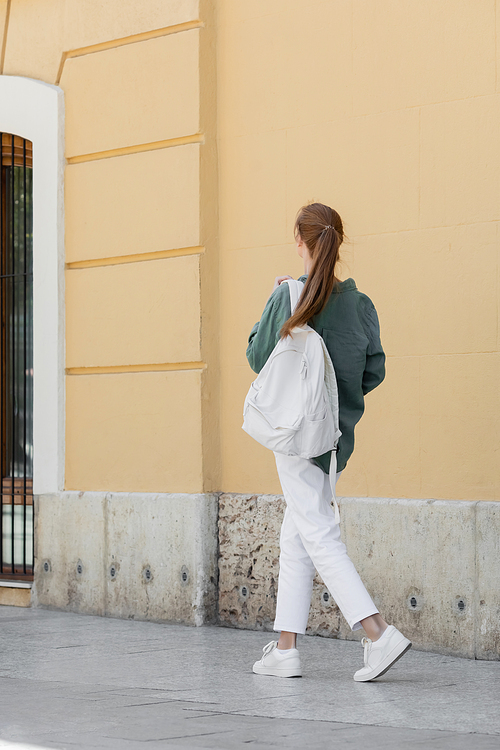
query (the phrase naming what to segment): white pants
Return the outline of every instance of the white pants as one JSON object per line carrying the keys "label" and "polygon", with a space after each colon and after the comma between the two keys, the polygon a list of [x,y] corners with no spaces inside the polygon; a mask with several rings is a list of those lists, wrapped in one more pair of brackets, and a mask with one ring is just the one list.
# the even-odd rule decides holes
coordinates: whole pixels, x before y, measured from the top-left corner
{"label": "white pants", "polygon": [[277,468],[286,503],[286,507],[280,535],[280,561],[276,615],[273,630],[304,634],[306,629],[311,599],[313,579],[317,570],[352,630],[361,629],[360,620],[378,612],[347,553],[345,545],[341,540],[339,528],[331,504],[332,494],[329,478],[312,460],[275,453]]}

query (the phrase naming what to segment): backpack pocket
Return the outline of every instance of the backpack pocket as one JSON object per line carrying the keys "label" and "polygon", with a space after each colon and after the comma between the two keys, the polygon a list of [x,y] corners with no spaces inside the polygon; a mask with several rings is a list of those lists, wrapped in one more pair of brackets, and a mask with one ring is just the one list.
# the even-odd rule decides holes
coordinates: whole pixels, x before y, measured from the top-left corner
{"label": "backpack pocket", "polygon": [[303,421],[302,416],[277,404],[272,407],[268,404],[261,409],[257,404],[254,399],[247,397],[245,403],[243,429],[252,437],[270,450],[289,455],[297,455],[300,450],[300,440],[297,436]]}
{"label": "backpack pocket", "polygon": [[326,406],[316,413],[304,416],[301,428],[301,450],[300,455],[305,458],[313,458],[321,455],[334,447],[335,431],[333,418],[330,407]]}

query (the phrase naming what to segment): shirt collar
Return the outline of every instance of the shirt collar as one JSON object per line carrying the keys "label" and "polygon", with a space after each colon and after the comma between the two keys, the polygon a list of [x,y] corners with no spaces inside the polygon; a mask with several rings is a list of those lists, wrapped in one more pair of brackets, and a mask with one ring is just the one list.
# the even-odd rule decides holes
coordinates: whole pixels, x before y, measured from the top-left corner
{"label": "shirt collar", "polygon": [[[341,293],[349,291],[353,291],[357,289],[354,279],[348,277],[348,279],[335,285],[333,289],[333,293]],[[304,282],[307,280],[308,276],[307,274],[301,276],[298,280]]]}

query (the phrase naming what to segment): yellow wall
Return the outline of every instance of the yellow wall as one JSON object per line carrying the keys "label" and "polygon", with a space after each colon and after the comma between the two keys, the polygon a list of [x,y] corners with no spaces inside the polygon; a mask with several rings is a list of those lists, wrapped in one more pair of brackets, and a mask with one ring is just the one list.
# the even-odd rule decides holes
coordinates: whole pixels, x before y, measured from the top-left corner
{"label": "yellow wall", "polygon": [[365,415],[358,428],[356,450],[339,485],[340,494],[419,498],[498,499],[500,491],[499,431],[500,373],[499,333],[500,101],[496,40],[499,36],[500,3],[438,0],[330,0],[326,2],[220,0],[218,7],[218,131],[220,155],[221,359],[222,487],[229,492],[280,492],[272,456],[241,431],[241,403],[253,376],[245,362],[246,336],[259,316],[277,273],[300,274],[291,231],[297,209],[311,198],[333,205],[342,215],[350,242],[344,249],[343,277],[352,276],[378,307],[387,359],[387,381],[367,398]]}
{"label": "yellow wall", "polygon": [[375,496],[487,499],[499,498],[499,294],[500,80],[499,73],[500,0],[323,0],[152,0],[146,4],[131,0],[0,0],[0,41],[5,40],[3,73],[37,78],[64,88],[66,105],[66,166],[65,183],[67,406],[66,487],[79,490],[280,492],[272,456],[241,431],[243,398],[253,377],[245,357],[247,335],[260,315],[277,273],[301,274],[302,265],[294,250],[292,227],[297,208],[312,198],[331,204],[342,214],[350,241],[344,248],[343,277],[352,276],[378,307],[387,359],[387,381],[367,398],[367,411],[357,430],[357,447],[339,486],[340,493]]}
{"label": "yellow wall", "polygon": [[[167,492],[199,492],[220,487],[217,371],[218,367],[218,293],[212,286],[218,269],[216,219],[217,173],[215,156],[215,28],[211,4],[192,0],[137,2],[133,0],[73,0],[11,1],[7,27],[3,73],[34,77],[61,86],[65,93],[65,156],[66,336],[66,485],[67,489]],[[0,4],[0,20],[5,20],[7,3]]]}

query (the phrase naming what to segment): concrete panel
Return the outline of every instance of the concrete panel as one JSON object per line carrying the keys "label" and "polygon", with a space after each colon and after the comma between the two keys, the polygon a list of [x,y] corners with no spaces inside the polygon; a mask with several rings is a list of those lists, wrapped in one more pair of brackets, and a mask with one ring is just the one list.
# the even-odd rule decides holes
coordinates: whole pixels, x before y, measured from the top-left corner
{"label": "concrete panel", "polygon": [[[466,502],[341,498],[342,534],[350,556],[367,588],[384,618],[405,633],[419,649],[472,657],[475,653],[474,625],[475,609],[475,503]],[[341,621],[341,636],[347,638],[358,638],[360,634],[352,634],[346,623]]]}
{"label": "concrete panel", "polygon": [[473,98],[462,101],[445,103],[421,109],[421,227],[427,227],[470,223],[500,219],[500,206],[498,199],[500,188],[500,153],[496,145],[500,140],[500,95]]}
{"label": "concrete panel", "polygon": [[[244,495],[224,494],[219,497],[219,619],[221,624],[238,628],[272,631],[274,622],[279,571],[279,536],[285,505],[282,496],[264,495]],[[310,614],[307,631],[311,634],[331,635],[339,630],[339,612],[318,574],[314,580]]]}
{"label": "concrete panel", "polygon": [[484,354],[426,357],[420,359],[421,397],[421,443],[420,456],[422,471],[421,496],[470,500],[496,500],[500,495],[500,463],[498,459],[498,446],[500,442],[500,424],[498,417],[500,410],[500,353],[493,352]]}
{"label": "concrete panel", "polygon": [[200,146],[192,144],[171,148],[67,166],[65,184],[66,258],[68,262],[184,247],[197,246],[200,242],[199,215],[199,172]]}
{"label": "concrete panel", "polygon": [[199,256],[189,256],[129,264],[70,270],[66,274],[66,367],[118,365],[144,363],[185,362],[201,360],[200,342]]}
{"label": "concrete panel", "polygon": [[[66,60],[60,84],[66,94],[66,157],[74,156],[193,134],[199,132],[198,29],[188,31]],[[144,75],[144,71],[155,71],[153,76]]]}
{"label": "concrete panel", "polygon": [[415,3],[410,0],[386,0],[382,3],[367,3],[363,0],[353,0],[353,65],[356,84],[353,90],[354,114],[366,114],[494,93],[495,87],[495,2],[474,3],[469,0],[459,0],[452,4],[431,0]]}
{"label": "concrete panel", "polygon": [[213,495],[144,495],[111,493],[106,496],[107,513],[106,584],[107,591],[106,614],[123,618],[176,621],[199,625],[215,619],[217,600],[216,588],[217,574],[217,497]]}
{"label": "concrete panel", "polygon": [[345,228],[348,236],[400,231],[418,228],[419,218],[419,115],[416,109],[363,117],[345,118],[332,122],[289,130],[287,134],[287,229],[291,233],[296,213],[301,205],[313,199],[333,206],[345,220]]}
{"label": "concrete panel", "polygon": [[168,490],[174,492],[188,491],[199,492],[202,488],[200,371],[172,371],[68,376],[66,382],[66,489],[155,492]]}
{"label": "concrete panel", "polygon": [[282,244],[293,240],[293,225],[287,224],[286,209],[286,145],[287,135],[285,131],[275,131],[228,139],[220,147],[220,241],[222,250]]}
{"label": "concrete panel", "polygon": [[70,611],[101,615],[105,614],[105,511],[102,494],[82,492],[35,496],[35,579],[33,589],[33,605],[51,607]]}
{"label": "concrete panel", "polygon": [[[494,351],[497,347],[497,326],[496,303],[499,287],[497,271],[498,259],[497,225],[493,222],[478,224],[422,230],[412,232],[352,238],[353,251],[349,269],[361,290],[367,290],[376,305],[380,320],[384,347],[388,355],[446,354]],[[468,299],[474,300],[474,304],[464,304],[464,293]],[[388,283],[388,279],[397,279],[397,283]]]}
{"label": "concrete panel", "polygon": [[476,504],[476,574],[477,578],[476,621],[475,637],[476,641],[476,659],[500,659],[500,592],[499,581],[500,559],[500,502],[483,502]]}
{"label": "concrete panel", "polygon": [[156,495],[141,493],[64,492],[58,495],[37,498],[36,561],[33,605],[116,617],[176,621],[197,625],[214,619],[216,610],[217,528],[217,497],[212,495]]}

